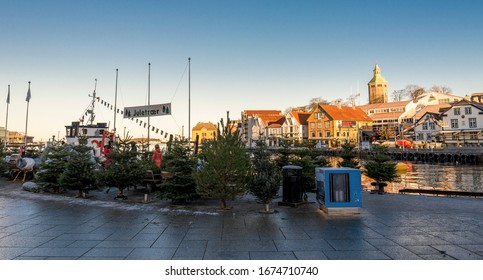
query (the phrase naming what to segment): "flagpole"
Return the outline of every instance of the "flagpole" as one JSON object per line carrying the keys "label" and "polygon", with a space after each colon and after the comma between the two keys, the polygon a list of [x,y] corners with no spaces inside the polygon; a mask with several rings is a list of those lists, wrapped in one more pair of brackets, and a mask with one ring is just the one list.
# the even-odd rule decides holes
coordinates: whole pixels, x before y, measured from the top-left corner
{"label": "flagpole", "polygon": [[25,130],[24,141],[25,151],[27,147],[27,133],[28,121],[29,103],[31,96],[30,88],[30,84],[31,82],[29,80],[28,85],[29,83],[27,97],[26,99],[27,103],[26,121]]}
{"label": "flagpole", "polygon": [[4,145],[4,149],[6,150],[8,138],[8,116],[10,100],[10,85],[8,85],[7,105],[6,114],[5,134]]}
{"label": "flagpole", "polygon": [[[148,63],[148,106],[150,106],[150,69],[151,63]],[[148,150],[150,150],[150,117],[148,114],[148,125],[147,136]]]}
{"label": "flagpole", "polygon": [[189,147],[191,144],[191,130],[190,125],[191,107],[191,95],[190,88],[191,90],[190,79],[190,63],[191,59],[189,56],[188,61],[188,68],[189,72],[188,73],[189,86],[188,106],[188,139]]}
{"label": "flagpole", "polygon": [[116,119],[117,103],[117,95],[118,79],[118,69],[116,69],[116,79],[115,92],[115,96],[114,113],[114,121],[113,126],[114,134],[116,134]]}

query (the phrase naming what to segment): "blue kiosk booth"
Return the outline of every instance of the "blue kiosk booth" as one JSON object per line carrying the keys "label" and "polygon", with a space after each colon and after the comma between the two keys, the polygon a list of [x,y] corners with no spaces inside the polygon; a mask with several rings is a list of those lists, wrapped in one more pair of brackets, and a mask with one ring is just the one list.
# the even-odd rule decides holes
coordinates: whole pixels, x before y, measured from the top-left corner
{"label": "blue kiosk booth", "polygon": [[360,170],[352,168],[315,168],[316,182],[316,194],[317,200],[320,205],[320,209],[329,214],[360,214],[362,203],[361,172]]}

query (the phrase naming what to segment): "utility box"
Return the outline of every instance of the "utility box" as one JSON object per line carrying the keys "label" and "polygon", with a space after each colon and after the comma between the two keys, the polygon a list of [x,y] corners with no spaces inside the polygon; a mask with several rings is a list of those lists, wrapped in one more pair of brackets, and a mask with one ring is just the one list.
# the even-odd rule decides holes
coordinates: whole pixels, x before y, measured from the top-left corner
{"label": "utility box", "polygon": [[315,168],[316,182],[316,194],[317,200],[320,205],[320,209],[329,214],[360,214],[362,203],[361,170],[352,168]]}

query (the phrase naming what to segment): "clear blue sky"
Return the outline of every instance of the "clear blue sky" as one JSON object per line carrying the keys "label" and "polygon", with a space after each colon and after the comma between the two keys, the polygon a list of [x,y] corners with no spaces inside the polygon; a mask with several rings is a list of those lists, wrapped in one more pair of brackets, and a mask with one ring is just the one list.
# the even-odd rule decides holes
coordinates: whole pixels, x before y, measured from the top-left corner
{"label": "clear blue sky", "polygon": [[[115,69],[119,68],[118,107],[147,105],[148,79],[148,63],[151,63],[151,104],[172,102],[173,116],[151,117],[151,124],[171,134],[187,134],[188,120],[188,85],[187,60],[191,56],[191,128],[199,121],[218,122],[229,111],[232,118],[239,118],[241,111],[248,109],[280,109],[307,104],[311,98],[320,97],[329,100],[346,97],[360,89],[362,105],[367,102],[367,83],[372,77],[374,65],[378,63],[384,77],[389,81],[389,93],[410,84],[417,84],[428,88],[434,85],[448,86],[459,96],[483,91],[483,1],[330,1],[248,0],[96,1],[12,1],[0,0],[0,99],[0,126],[5,126],[7,87],[11,84],[8,130],[25,131],[26,105],[25,99],[29,80],[32,93],[29,112],[28,134],[35,136],[35,140],[47,139],[54,135],[65,136],[64,125],[78,119],[88,105],[94,86],[94,79],[98,78],[97,95],[113,104],[115,89]],[[128,130],[134,136],[147,136],[147,131],[136,124],[119,116],[117,120],[118,131]],[[113,112],[99,105],[96,121],[113,123]]]}

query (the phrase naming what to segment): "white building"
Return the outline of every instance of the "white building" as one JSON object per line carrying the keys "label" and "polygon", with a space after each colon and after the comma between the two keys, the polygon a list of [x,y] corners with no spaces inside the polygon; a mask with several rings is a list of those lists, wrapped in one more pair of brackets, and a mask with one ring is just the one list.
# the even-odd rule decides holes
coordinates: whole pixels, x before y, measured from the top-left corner
{"label": "white building", "polygon": [[427,106],[416,114],[414,117],[415,121],[414,128],[414,138],[415,144],[420,146],[428,143],[429,142],[439,142],[443,140],[440,133],[443,129],[443,122],[441,116],[441,112],[445,111],[452,106],[449,104],[439,104],[435,105],[431,105]]}
{"label": "white building", "polygon": [[285,116],[285,120],[282,126],[282,131],[283,137],[290,140],[294,140],[301,141],[308,138],[308,126],[307,119],[310,117],[311,113],[305,112],[290,112]]}
{"label": "white building", "polygon": [[451,108],[449,108],[442,114],[443,128],[442,133],[444,141],[448,146],[459,147],[463,146],[476,147],[483,147],[483,103],[464,99],[454,104]]}

